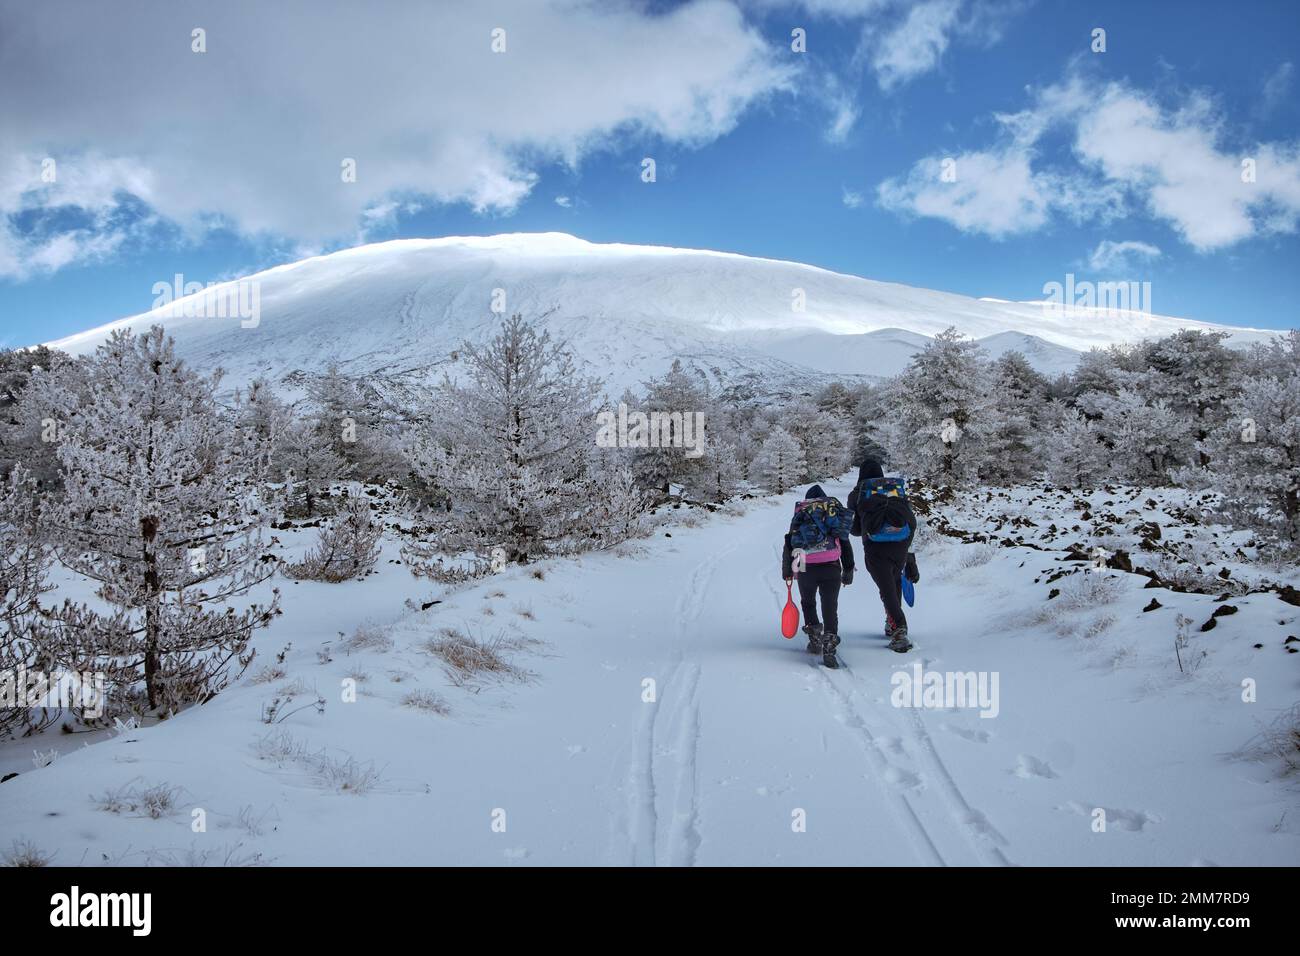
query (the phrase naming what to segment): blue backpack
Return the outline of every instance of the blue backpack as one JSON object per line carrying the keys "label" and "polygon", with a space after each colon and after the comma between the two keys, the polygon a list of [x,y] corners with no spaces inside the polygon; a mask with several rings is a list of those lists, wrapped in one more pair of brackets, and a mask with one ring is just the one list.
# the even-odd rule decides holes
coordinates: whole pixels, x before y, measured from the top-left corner
{"label": "blue backpack", "polygon": [[911,533],[909,519],[911,511],[906,498],[905,480],[899,477],[866,478],[859,489],[857,504],[863,536],[874,542],[890,542],[906,540]]}

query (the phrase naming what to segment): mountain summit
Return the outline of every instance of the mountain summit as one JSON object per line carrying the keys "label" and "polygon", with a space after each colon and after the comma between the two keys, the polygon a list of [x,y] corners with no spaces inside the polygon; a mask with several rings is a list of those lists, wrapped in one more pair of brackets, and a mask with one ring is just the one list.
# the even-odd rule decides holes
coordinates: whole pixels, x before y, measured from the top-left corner
{"label": "mountain summit", "polygon": [[[662,372],[677,358],[723,387],[743,382],[758,393],[841,375],[885,376],[897,372],[928,338],[950,326],[983,342],[995,354],[1017,347],[1046,373],[1070,368],[1080,351],[1168,334],[1180,328],[1225,328],[1134,311],[1075,310],[1052,315],[1042,304],[980,299],[836,273],[804,264],[713,251],[591,242],[563,233],[397,240],[365,245],[277,267],[169,302],[133,316],[49,344],[75,354],[93,350],[114,328],[165,324],[184,357],[201,366],[222,366],[235,386],[262,374],[275,381],[336,365],[350,375],[421,379],[453,367],[458,344],[490,334],[502,313],[522,313],[564,340],[606,380],[612,393]],[[1253,329],[1226,329],[1241,344],[1270,335]]]}

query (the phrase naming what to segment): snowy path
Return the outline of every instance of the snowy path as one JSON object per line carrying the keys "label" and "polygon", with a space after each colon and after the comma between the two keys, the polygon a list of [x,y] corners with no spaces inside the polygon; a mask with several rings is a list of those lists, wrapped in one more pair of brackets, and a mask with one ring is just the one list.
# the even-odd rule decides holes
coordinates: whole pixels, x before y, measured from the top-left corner
{"label": "snowy path", "polygon": [[[312,683],[331,700],[324,716],[308,710],[277,726],[306,747],[370,762],[382,773],[378,787],[361,795],[330,792],[294,762],[259,759],[254,746],[269,730],[256,716],[274,691],[245,680],[210,704],[156,727],[65,755],[0,786],[0,836],[29,838],[64,862],[141,861],[137,853],[260,852],[276,863],[722,865],[786,863],[999,866],[1022,864],[1294,864],[1300,860],[1296,821],[1277,823],[1295,797],[1262,766],[1226,758],[1296,692],[1294,655],[1263,669],[1246,640],[1224,642],[1226,628],[1276,622],[1278,603],[1255,595],[1215,638],[1221,646],[1194,682],[1178,679],[1167,634],[1140,610],[1152,594],[1128,578],[1106,612],[1116,620],[1099,637],[1070,639],[1024,624],[1044,602],[1046,586],[1031,583],[1052,556],[1008,548],[982,564],[961,560],[974,547],[941,540],[922,554],[917,606],[909,615],[918,650],[901,657],[884,649],[879,602],[865,572],[841,595],[843,669],[830,672],[776,630],[782,601],[777,547],[792,497],[633,545],[634,556],[599,555],[546,563],[544,581],[514,568],[421,613],[400,616],[397,598],[427,591],[390,565],[382,581],[289,588],[284,619],[259,640],[264,661],[292,639],[286,679]],[[447,686],[439,665],[417,645],[441,628],[469,623],[477,634],[510,628],[546,643],[519,660],[537,679],[476,694]],[[919,659],[927,669],[998,672],[1001,712],[986,720],[974,708],[920,709],[892,707],[890,677]],[[98,810],[87,796],[133,781],[182,787],[176,813],[159,820]],[[379,585],[395,647],[316,663],[315,647],[367,616]],[[436,688],[452,705],[450,716],[429,715],[399,704],[412,687]],[[357,703],[336,704],[338,680],[360,670],[368,675]],[[1243,672],[1259,680],[1261,704],[1241,705],[1237,689]],[[192,807],[208,811],[208,833],[191,832]],[[1106,810],[1107,832],[1092,831],[1096,808]],[[1160,591],[1161,600],[1208,601]],[[654,681],[655,701],[643,701],[647,679]]]}

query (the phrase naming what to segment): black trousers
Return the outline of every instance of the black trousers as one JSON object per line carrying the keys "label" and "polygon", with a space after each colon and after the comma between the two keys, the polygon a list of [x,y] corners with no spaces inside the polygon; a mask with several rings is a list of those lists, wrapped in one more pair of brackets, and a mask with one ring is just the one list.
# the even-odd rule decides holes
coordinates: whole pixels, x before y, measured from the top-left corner
{"label": "black trousers", "polygon": [[906,619],[903,609],[901,575],[906,564],[908,542],[901,542],[902,547],[893,546],[883,547],[867,543],[864,547],[866,568],[878,588],[887,615],[897,624],[906,624]]}
{"label": "black trousers", "polygon": [[821,598],[821,607],[825,633],[838,635],[838,597],[841,585],[841,563],[837,561],[806,565],[806,570],[796,574],[802,610],[805,624],[814,625],[819,623],[817,600],[819,593]]}

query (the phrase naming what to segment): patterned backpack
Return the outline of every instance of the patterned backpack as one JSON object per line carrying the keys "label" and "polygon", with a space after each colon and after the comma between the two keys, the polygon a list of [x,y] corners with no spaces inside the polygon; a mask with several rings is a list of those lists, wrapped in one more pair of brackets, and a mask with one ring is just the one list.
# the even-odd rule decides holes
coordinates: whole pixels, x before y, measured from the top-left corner
{"label": "patterned backpack", "polygon": [[803,550],[807,563],[821,563],[840,559],[840,539],[848,536],[850,515],[836,498],[830,497],[803,499],[796,503],[790,526],[791,548]]}

